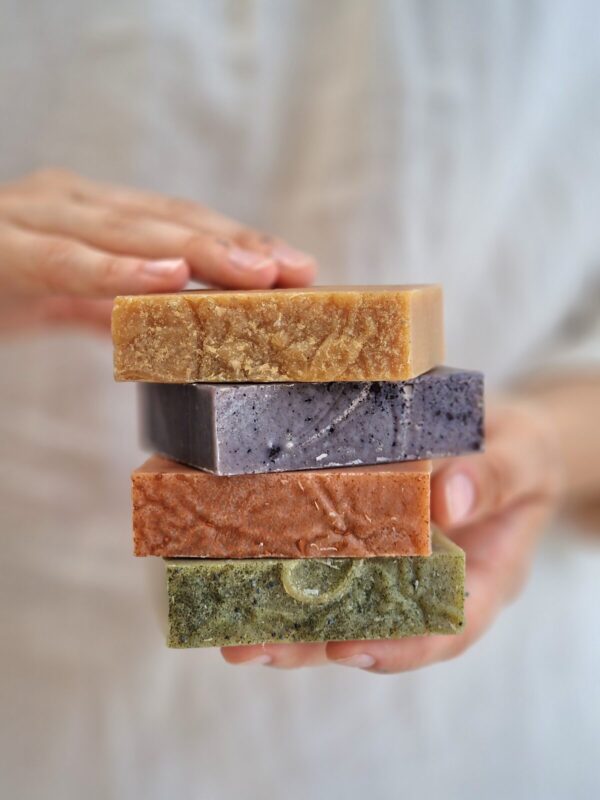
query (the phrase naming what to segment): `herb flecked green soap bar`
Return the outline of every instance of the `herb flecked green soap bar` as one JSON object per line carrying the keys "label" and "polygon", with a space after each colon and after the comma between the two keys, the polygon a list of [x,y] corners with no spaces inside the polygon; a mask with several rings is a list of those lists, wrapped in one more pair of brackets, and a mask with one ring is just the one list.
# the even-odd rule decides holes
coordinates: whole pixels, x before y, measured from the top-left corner
{"label": "herb flecked green soap bar", "polygon": [[462,550],[436,531],[433,537],[433,551],[430,557],[416,556],[358,559],[166,560],[169,608],[168,646],[176,648],[204,647],[273,642],[300,642],[365,639],[392,639],[413,635],[458,633],[464,624],[464,594],[465,556]]}

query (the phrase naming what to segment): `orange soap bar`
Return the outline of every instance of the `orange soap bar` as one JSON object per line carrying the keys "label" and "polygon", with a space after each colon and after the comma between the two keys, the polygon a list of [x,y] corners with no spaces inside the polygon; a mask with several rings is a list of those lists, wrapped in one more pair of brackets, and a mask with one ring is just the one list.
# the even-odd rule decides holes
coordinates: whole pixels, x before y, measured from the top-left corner
{"label": "orange soap bar", "polygon": [[133,525],[135,554],[139,556],[229,558],[281,557],[286,558],[320,557],[423,556],[431,553],[429,514],[431,461],[352,468],[249,475],[217,476],[187,467],[159,456],[154,456],[132,474]]}
{"label": "orange soap bar", "polygon": [[330,287],[295,289],[232,291],[202,291],[119,297],[115,301],[112,320],[115,378],[120,381],[142,381],[162,383],[223,382],[262,382],[403,381],[423,373],[443,362],[444,353],[441,287],[434,285],[410,286]]}

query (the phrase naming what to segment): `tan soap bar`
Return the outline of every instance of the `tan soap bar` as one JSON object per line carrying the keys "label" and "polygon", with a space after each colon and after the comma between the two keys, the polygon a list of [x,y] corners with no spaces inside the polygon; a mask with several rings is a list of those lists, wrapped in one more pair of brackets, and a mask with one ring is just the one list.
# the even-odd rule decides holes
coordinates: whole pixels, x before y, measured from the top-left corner
{"label": "tan soap bar", "polygon": [[221,476],[195,470],[159,456],[153,456],[132,475],[133,526],[135,555],[142,556],[228,558],[256,558],[351,557],[429,555],[431,551],[429,516],[431,462],[427,461],[325,470]]}
{"label": "tan soap bar", "polygon": [[198,291],[169,294],[118,297],[114,305],[112,321],[115,379],[167,383],[214,382],[252,382],[400,381],[412,378],[442,363],[444,354],[441,287],[434,285],[377,287],[320,287],[308,289],[229,291]]}

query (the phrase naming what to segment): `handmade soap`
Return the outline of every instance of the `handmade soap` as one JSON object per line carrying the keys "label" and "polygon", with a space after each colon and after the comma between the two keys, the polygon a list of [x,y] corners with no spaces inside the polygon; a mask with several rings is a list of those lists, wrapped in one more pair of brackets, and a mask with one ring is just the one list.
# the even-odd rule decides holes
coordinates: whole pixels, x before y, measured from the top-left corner
{"label": "handmade soap", "polygon": [[483,441],[483,375],[477,372],[439,368],[406,382],[235,384],[140,384],[142,436],[147,447],[186,464],[221,475],[299,470],[435,458],[481,450]]}
{"label": "handmade soap", "polygon": [[112,320],[115,379],[166,383],[403,380],[416,376],[443,362],[442,295],[440,286],[361,287],[232,291],[203,291],[119,297],[115,301]]}
{"label": "handmade soap", "polygon": [[425,634],[446,634],[459,632],[463,626],[465,557],[461,549],[437,532],[433,536],[433,554],[429,557],[348,559],[258,560],[166,560],[169,608],[169,647],[201,647],[272,642],[298,642],[365,639],[384,639]]}
{"label": "handmade soap", "polygon": [[281,557],[285,558],[423,555],[430,553],[429,500],[430,496],[430,461],[343,469],[223,477],[195,470],[155,455],[132,475],[133,525],[135,554],[141,556],[231,558]]}

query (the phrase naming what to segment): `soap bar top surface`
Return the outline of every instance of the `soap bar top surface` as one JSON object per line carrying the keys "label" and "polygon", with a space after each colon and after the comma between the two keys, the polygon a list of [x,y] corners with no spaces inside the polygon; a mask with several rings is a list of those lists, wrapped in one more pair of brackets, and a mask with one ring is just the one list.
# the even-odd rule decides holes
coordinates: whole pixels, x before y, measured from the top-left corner
{"label": "soap bar top surface", "polygon": [[300,470],[436,458],[477,451],[483,447],[483,377],[480,372],[439,368],[406,382],[226,384],[196,384],[174,385],[148,383],[140,385],[142,436],[148,448],[189,465],[221,475]]}
{"label": "soap bar top surface", "polygon": [[212,382],[241,382],[406,380],[426,371],[443,362],[444,349],[441,287],[434,285],[375,287],[318,287],[310,289],[291,289],[228,291],[204,290],[178,293],[116,297],[113,309],[112,326],[115,379],[169,383]]}
{"label": "soap bar top surface", "polygon": [[435,532],[432,556],[428,557],[283,560],[170,560],[166,561],[169,607],[169,647],[203,647],[272,642],[290,642],[396,638],[415,635],[460,632],[464,622],[464,589],[465,559],[463,551],[440,534]]}
{"label": "soap bar top surface", "polygon": [[430,553],[429,507],[431,462],[422,462],[342,469],[222,477],[192,469],[155,455],[132,474],[134,548],[137,555],[221,558],[391,556]]}

